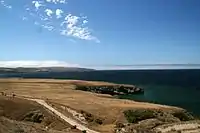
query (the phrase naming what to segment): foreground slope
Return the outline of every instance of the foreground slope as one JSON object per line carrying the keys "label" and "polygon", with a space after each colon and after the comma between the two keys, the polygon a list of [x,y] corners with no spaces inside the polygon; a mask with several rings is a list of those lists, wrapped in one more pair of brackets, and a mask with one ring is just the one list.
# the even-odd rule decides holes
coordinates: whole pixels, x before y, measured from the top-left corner
{"label": "foreground slope", "polygon": [[15,98],[7,96],[0,96],[0,133],[33,133],[31,132],[38,133],[52,133],[77,132],[77,133],[81,131],[76,130],[71,130],[71,125],[63,121],[55,115],[53,114],[42,106],[41,106],[35,102],[19,98]]}

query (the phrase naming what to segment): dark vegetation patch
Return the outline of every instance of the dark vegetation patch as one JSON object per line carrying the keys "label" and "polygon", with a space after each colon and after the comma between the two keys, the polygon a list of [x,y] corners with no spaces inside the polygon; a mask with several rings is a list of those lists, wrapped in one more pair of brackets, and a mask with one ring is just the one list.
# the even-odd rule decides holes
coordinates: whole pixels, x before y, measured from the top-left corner
{"label": "dark vegetation patch", "polygon": [[155,118],[156,116],[154,111],[150,110],[143,110],[137,109],[139,110],[130,110],[124,111],[125,118],[126,118],[129,123],[136,123],[142,120],[150,119],[151,118]]}
{"label": "dark vegetation patch", "polygon": [[84,130],[83,129],[82,133],[86,133],[88,131]]}
{"label": "dark vegetation patch", "polygon": [[72,128],[70,129],[77,129],[77,126],[75,125],[70,127]]}
{"label": "dark vegetation patch", "polygon": [[124,128],[125,126],[123,123],[119,122],[118,121],[115,125],[115,128]]}
{"label": "dark vegetation patch", "polygon": [[80,113],[83,115],[87,122],[91,122],[89,123],[93,122],[97,124],[102,125],[103,123],[103,119],[96,117],[90,113],[89,113],[85,111],[81,110]]}
{"label": "dark vegetation patch", "polygon": [[23,120],[37,123],[41,123],[43,121],[44,117],[44,115],[38,110],[36,111],[32,111],[27,113],[24,118]]}
{"label": "dark vegetation patch", "polygon": [[182,121],[187,121],[196,119],[192,116],[193,115],[186,111],[175,111],[177,112],[173,112],[172,115]]}
{"label": "dark vegetation patch", "polygon": [[141,88],[135,86],[131,86],[117,85],[110,85],[104,86],[106,85],[90,86],[76,85],[76,89],[75,87],[76,90],[88,91],[96,93],[106,94],[115,95],[120,95],[135,94],[143,94],[144,92],[145,91]]}
{"label": "dark vegetation patch", "polygon": [[128,122],[131,123],[136,123],[140,121],[148,119],[155,118],[163,122],[172,122],[185,121],[194,120],[195,118],[194,119],[193,115],[186,111],[180,110],[175,111],[171,112],[164,111],[158,110],[150,110],[139,109],[135,110],[130,110],[124,111],[124,115]]}

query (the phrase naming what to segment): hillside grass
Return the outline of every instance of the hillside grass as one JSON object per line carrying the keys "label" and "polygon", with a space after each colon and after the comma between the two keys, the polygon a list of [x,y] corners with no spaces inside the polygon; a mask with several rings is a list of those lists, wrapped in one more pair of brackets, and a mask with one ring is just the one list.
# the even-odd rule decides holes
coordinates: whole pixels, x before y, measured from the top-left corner
{"label": "hillside grass", "polygon": [[13,93],[17,95],[17,96],[35,98],[46,100],[48,99],[48,101],[66,106],[78,111],[82,110],[100,118],[103,119],[103,123],[100,125],[96,125],[92,126],[93,129],[104,132],[111,132],[116,122],[119,121],[126,122],[126,118],[124,116],[123,112],[127,110],[138,109],[151,109],[149,110],[159,109],[164,111],[175,110],[181,110],[180,108],[162,105],[147,103],[143,102],[139,102],[128,100],[111,98],[109,95],[95,94],[90,92],[86,92],[75,90],[76,85],[90,85],[88,86],[97,85],[115,85],[114,83],[102,82],[91,81],[69,80],[65,80],[43,79],[0,79],[0,92],[4,92],[9,95]]}

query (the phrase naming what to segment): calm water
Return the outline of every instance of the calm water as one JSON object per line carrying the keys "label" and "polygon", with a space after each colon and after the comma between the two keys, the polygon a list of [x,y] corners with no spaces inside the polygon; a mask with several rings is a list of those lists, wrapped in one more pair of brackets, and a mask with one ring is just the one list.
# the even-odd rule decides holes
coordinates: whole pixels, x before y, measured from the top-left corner
{"label": "calm water", "polygon": [[106,81],[118,83],[131,84],[137,85],[145,89],[144,95],[140,95],[124,96],[119,98],[126,98],[141,101],[145,101],[163,104],[179,106],[184,108],[200,116],[200,70],[129,70],[123,71],[104,71],[82,72],[78,72],[56,73],[40,73],[18,74],[0,74],[0,77],[15,77],[38,78],[45,78],[68,79],[92,80]]}

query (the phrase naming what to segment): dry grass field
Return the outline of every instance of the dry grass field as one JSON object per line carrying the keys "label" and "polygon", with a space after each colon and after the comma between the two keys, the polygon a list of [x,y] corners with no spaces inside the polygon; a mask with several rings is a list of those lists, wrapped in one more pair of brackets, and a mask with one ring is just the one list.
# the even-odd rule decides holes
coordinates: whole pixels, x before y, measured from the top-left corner
{"label": "dry grass field", "polygon": [[[47,110],[42,106],[32,101],[27,100],[19,98],[15,98],[3,96],[0,96],[0,133],[23,133],[28,132],[33,133],[31,132],[40,133],[51,133],[51,131],[57,133],[64,133],[63,131],[69,130],[72,126],[60,119],[56,116]],[[68,132],[70,132],[77,133],[81,131],[76,130],[72,130]],[[35,115],[40,115],[43,117],[37,119]],[[47,127],[48,127],[49,131],[45,130],[46,128]],[[31,117],[30,114],[34,114]]]}
{"label": "dry grass field", "polygon": [[46,100],[55,104],[60,105],[66,106],[77,111],[84,111],[90,113],[95,116],[103,120],[103,125],[91,125],[93,129],[102,132],[112,132],[114,125],[117,121],[125,121],[123,113],[124,110],[133,109],[158,109],[167,111],[180,109],[179,108],[167,106],[148,103],[138,102],[127,100],[115,99],[108,95],[102,95],[89,92],[85,92],[74,89],[76,85],[114,85],[113,83],[101,82],[80,81],[78,80],[65,80],[43,79],[0,79],[0,92],[4,92],[10,94],[14,93],[18,96],[22,96],[41,99]]}

